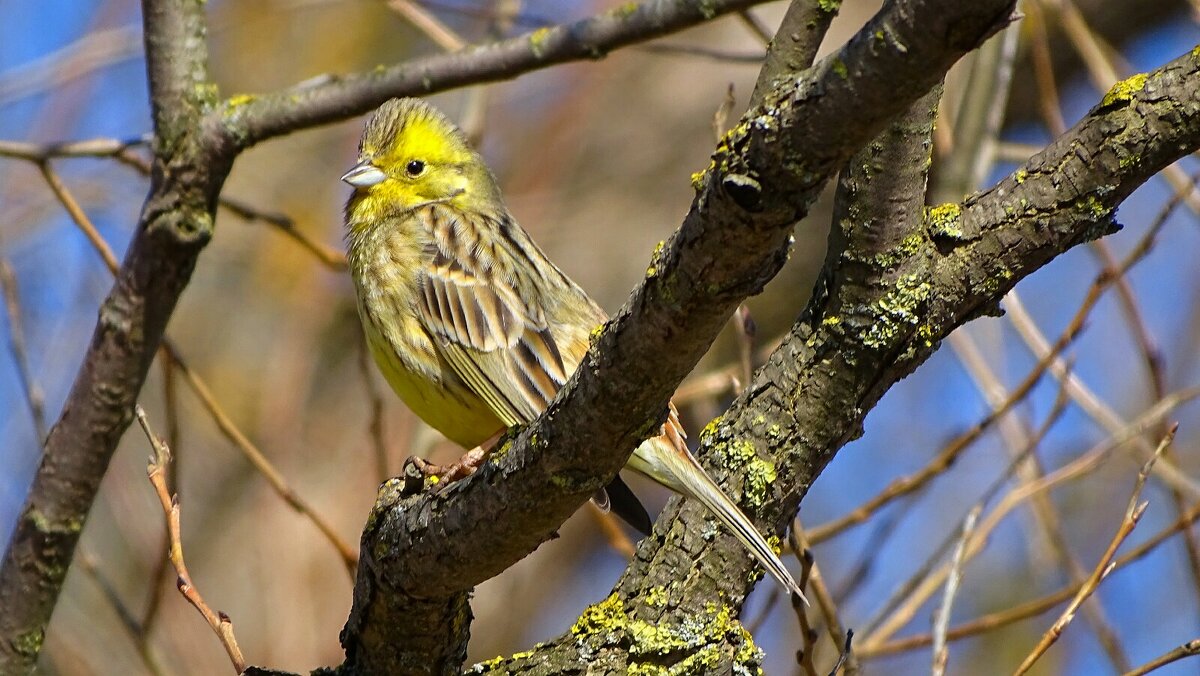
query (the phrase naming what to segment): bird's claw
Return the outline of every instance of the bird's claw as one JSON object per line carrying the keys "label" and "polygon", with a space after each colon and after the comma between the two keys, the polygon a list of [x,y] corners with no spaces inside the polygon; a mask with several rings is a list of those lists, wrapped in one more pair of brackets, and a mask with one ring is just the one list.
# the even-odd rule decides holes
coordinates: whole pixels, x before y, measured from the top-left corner
{"label": "bird's claw", "polygon": [[466,453],[456,461],[448,465],[440,465],[432,463],[420,458],[413,458],[414,465],[427,477],[431,478],[437,484],[448,485],[474,474],[487,458],[487,452],[480,446]]}

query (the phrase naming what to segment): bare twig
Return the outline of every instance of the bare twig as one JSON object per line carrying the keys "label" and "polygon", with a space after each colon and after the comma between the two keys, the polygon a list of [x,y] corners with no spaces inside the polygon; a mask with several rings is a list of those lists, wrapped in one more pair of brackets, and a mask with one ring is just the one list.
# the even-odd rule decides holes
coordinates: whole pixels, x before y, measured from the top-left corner
{"label": "bare twig", "polygon": [[228,616],[221,612],[214,612],[205,601],[193,582],[187,569],[183,554],[180,527],[180,509],[177,497],[172,495],[167,484],[166,469],[170,461],[170,451],[164,442],[154,434],[143,409],[136,405],[136,416],[154,451],[148,461],[147,472],[165,514],[170,542],[170,559],[178,574],[177,588],[190,604],[197,609],[217,636],[228,654],[236,673],[241,674],[245,669],[246,663],[234,636],[232,624]]}
{"label": "bare twig", "polygon": [[[155,676],[163,676],[166,672],[155,656],[147,638],[146,624],[138,622],[129,608],[123,601],[112,583],[99,567],[94,559],[88,551],[82,550],[79,559],[83,570],[97,585],[108,603],[117,615],[121,625],[137,650],[147,670]],[[169,550],[163,550],[169,554]]]}
{"label": "bare twig", "polygon": [[1095,592],[1099,585],[1114,569],[1113,560],[1117,550],[1135,527],[1149,504],[1139,500],[1147,479],[1156,462],[1173,440],[1178,427],[1174,424],[1160,443],[1152,456],[1141,469],[1136,480],[1134,490],[1119,528],[1091,575],[1085,582],[1063,612],[1017,669],[1016,676],[1026,673],[1039,658],[1056,642],[1075,615],[1082,603]]}
{"label": "bare twig", "polygon": [[941,604],[934,615],[932,662],[931,675],[943,676],[948,661],[948,648],[946,640],[946,633],[948,629],[953,601],[960,584],[965,556],[966,545],[971,536],[982,509],[982,504],[977,504],[968,514],[963,524],[960,537],[952,558],[950,575],[948,576]]}
{"label": "bare twig", "polygon": [[1183,644],[1151,661],[1128,672],[1123,676],[1141,676],[1157,669],[1184,658],[1195,656],[1200,654],[1200,639],[1195,639]]}
{"label": "bare twig", "polygon": [[388,0],[388,7],[405,18],[411,24],[423,33],[432,41],[448,52],[456,52],[467,46],[468,42],[461,37],[435,16],[418,4],[409,0]]}
{"label": "bare twig", "polygon": [[[162,343],[166,353],[178,368],[190,386],[209,412],[219,428],[265,478],[275,491],[288,505],[310,520],[336,549],[352,580],[357,568],[357,556],[354,549],[341,538],[330,524],[289,486],[281,474],[224,412],[207,386],[187,365],[169,337],[164,336]],[[51,188],[74,222],[85,234],[112,273],[116,275],[118,267],[115,255],[82,209],[47,162],[40,162],[39,166]]]}
{"label": "bare twig", "polygon": [[29,364],[17,279],[8,260],[0,257],[0,279],[8,321],[8,335],[10,348],[33,424],[39,447],[44,442],[47,432],[44,410],[44,395],[34,378]]}
{"label": "bare twig", "polygon": [[326,267],[335,271],[343,271],[347,269],[346,257],[341,252],[315,240],[298,229],[293,219],[284,214],[259,210],[235,198],[224,197],[218,202],[221,207],[249,222],[257,221],[269,224],[299,244],[307,251],[312,254]]}
{"label": "bare twig", "polygon": [[[799,596],[792,595],[791,600],[791,605],[800,625],[802,646],[797,652],[796,658],[804,673],[808,676],[816,676],[814,659],[816,647],[817,635],[811,626],[807,617],[805,605]],[[793,528],[790,536],[794,550],[799,551],[798,557],[802,565],[801,576],[798,582],[801,588],[807,588],[815,562],[812,551],[801,546],[796,538],[796,532]]]}
{"label": "bare twig", "polygon": [[[969,560],[983,548],[991,533],[1008,514],[1033,496],[1079,478],[1097,469],[1116,449],[1137,438],[1147,429],[1157,424],[1184,402],[1200,397],[1200,386],[1175,392],[1154,405],[1135,420],[1069,463],[1031,483],[1025,484],[1010,492],[984,520],[971,538],[964,556]],[[948,564],[922,577],[919,583],[906,600],[885,622],[880,623],[863,645],[863,650],[872,650],[910,621],[917,610],[941,585],[949,573]]]}

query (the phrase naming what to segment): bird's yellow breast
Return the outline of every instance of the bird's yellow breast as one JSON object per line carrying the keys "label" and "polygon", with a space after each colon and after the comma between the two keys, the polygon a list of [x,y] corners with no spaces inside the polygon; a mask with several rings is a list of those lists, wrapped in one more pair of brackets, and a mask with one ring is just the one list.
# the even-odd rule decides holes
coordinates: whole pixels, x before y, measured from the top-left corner
{"label": "bird's yellow breast", "polygon": [[415,301],[419,292],[418,280],[423,244],[410,233],[403,233],[399,227],[363,234],[375,241],[352,243],[349,257],[357,290],[359,312],[372,356],[390,386],[415,414],[452,441],[466,448],[473,448],[506,428],[489,407],[462,382],[436,350],[433,339],[417,318]]}

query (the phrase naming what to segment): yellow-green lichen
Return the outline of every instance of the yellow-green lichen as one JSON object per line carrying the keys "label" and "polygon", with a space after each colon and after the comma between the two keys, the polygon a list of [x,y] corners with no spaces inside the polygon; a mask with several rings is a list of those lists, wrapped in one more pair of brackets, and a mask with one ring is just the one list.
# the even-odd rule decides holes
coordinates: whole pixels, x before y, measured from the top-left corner
{"label": "yellow-green lichen", "polygon": [[1144,73],[1140,73],[1116,83],[1110,89],[1101,102],[1101,107],[1108,107],[1118,103],[1122,103],[1131,100],[1134,94],[1143,89],[1148,78],[1148,74]]}
{"label": "yellow-green lichen", "polygon": [[594,348],[595,346],[602,337],[606,324],[602,322],[602,323],[596,325],[589,333],[589,349]]}
{"label": "yellow-green lichen", "polygon": [[1087,196],[1076,200],[1073,205],[1078,210],[1085,212],[1091,217],[1096,220],[1103,220],[1108,218],[1111,214],[1111,209],[1093,195],[1087,195]]}
{"label": "yellow-green lichen", "polygon": [[831,65],[832,71],[842,79],[848,79],[848,68],[844,61],[839,58],[834,58]]}
{"label": "yellow-green lichen", "polygon": [[1021,169],[1016,171],[1013,175],[1014,181],[1018,184],[1023,184],[1028,175],[1026,170]]}
{"label": "yellow-green lichen", "polygon": [[236,108],[253,102],[256,98],[254,95],[246,94],[237,94],[229,97],[227,104],[229,108]]}
{"label": "yellow-green lichen", "polygon": [[[626,674],[680,676],[705,672],[719,666],[725,651],[725,642],[732,642],[737,646],[733,656],[735,673],[761,673],[762,652],[754,644],[752,635],[739,623],[730,607],[713,603],[707,604],[703,613],[686,618],[677,624],[657,624],[629,617],[620,596],[613,594],[603,601],[587,608],[570,630],[577,640],[594,648],[598,645],[627,645],[630,659]],[[691,653],[669,666],[662,666],[662,657],[683,652]]]}
{"label": "yellow-green lichen", "polygon": [[841,4],[841,0],[818,0],[817,3],[818,8],[823,12],[827,14],[832,14],[838,12]]}
{"label": "yellow-green lichen", "polygon": [[916,275],[905,275],[896,280],[895,287],[887,294],[876,302],[870,313],[874,320],[862,342],[869,348],[880,348],[888,346],[910,330],[920,324],[919,308],[928,298],[931,291],[931,285]]}
{"label": "yellow-green lichen", "polygon": [[635,2],[627,2],[613,9],[611,13],[613,17],[625,19],[634,14],[639,9],[639,4]]}
{"label": "yellow-green lichen", "polygon": [[665,587],[658,585],[653,587],[646,593],[645,602],[648,606],[656,608],[661,608],[665,607],[668,601],[668,594]]}
{"label": "yellow-green lichen", "polygon": [[528,38],[531,52],[537,58],[542,58],[545,52],[545,43],[551,34],[551,29],[547,27],[543,27],[532,32]]}
{"label": "yellow-green lichen", "polygon": [[961,207],[955,203],[945,203],[926,210],[926,219],[932,234],[954,238],[964,237],[961,228]]}
{"label": "yellow-green lichen", "polygon": [[770,486],[778,478],[774,464],[760,457],[752,443],[744,439],[735,439],[728,442],[721,442],[716,449],[723,459],[725,466],[731,470],[742,469],[744,473],[743,486],[743,503],[753,509],[759,508],[767,501]]}
{"label": "yellow-green lichen", "polygon": [[665,249],[665,241],[660,240],[655,247],[652,253],[651,262],[647,269],[646,276],[648,278],[654,277],[658,272],[662,256]]}

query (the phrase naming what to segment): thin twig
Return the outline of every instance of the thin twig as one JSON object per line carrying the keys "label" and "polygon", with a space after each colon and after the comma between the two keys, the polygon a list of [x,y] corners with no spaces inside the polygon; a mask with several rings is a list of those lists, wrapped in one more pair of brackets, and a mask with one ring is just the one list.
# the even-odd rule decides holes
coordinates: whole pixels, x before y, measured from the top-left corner
{"label": "thin twig", "polygon": [[966,545],[974,530],[983,505],[978,503],[968,514],[962,526],[960,539],[955,549],[941,604],[934,615],[932,662],[931,675],[943,676],[948,661],[948,649],[946,638],[953,601],[960,585],[965,555]]}
{"label": "thin twig", "polygon": [[1017,669],[1015,675],[1020,676],[1029,670],[1061,636],[1067,625],[1071,622],[1082,603],[1095,592],[1099,585],[1114,569],[1113,560],[1117,550],[1136,526],[1149,504],[1139,500],[1147,479],[1157,461],[1173,440],[1178,428],[1178,424],[1172,426],[1159,444],[1151,457],[1140,470],[1122,522],[1104,554],[1089,577],[1063,612]]}
{"label": "thin twig", "polygon": [[[280,497],[295,510],[310,520],[336,549],[352,580],[357,570],[357,556],[354,549],[347,544],[330,524],[304,501],[286,482],[280,472],[269,462],[265,456],[233,422],[216,401],[207,386],[187,365],[169,337],[164,336],[162,343],[166,353],[183,374],[189,385],[203,403],[218,427],[266,479]],[[51,188],[74,222],[85,234],[113,274],[118,271],[115,255],[47,162],[38,164]]]}
{"label": "thin twig", "polygon": [[[816,676],[814,657],[816,646],[817,634],[812,628],[807,617],[805,606],[800,597],[792,595],[791,600],[791,605],[800,625],[802,645],[797,652],[797,660],[804,673],[808,676]],[[792,529],[790,536],[793,548],[800,553],[798,557],[802,565],[801,574],[799,584],[802,589],[807,587],[815,562],[812,551],[801,546],[796,538],[796,530]]]}
{"label": "thin twig", "polygon": [[390,477],[388,450],[384,436],[384,406],[382,397],[378,387],[372,375],[369,351],[365,334],[359,342],[359,351],[358,365],[368,399],[370,420],[368,426],[368,433],[375,458],[377,479],[381,483]]}
{"label": "thin twig", "polygon": [[105,157],[117,157],[132,149],[148,146],[150,140],[149,135],[133,139],[123,140],[108,138],[100,138],[71,142],[44,144],[37,144],[20,141],[0,140],[0,156],[40,163],[52,158]]}
{"label": "thin twig", "polygon": [[408,22],[427,36],[432,41],[448,52],[460,51],[467,46],[468,42],[461,37],[435,16],[416,3],[406,0],[388,0],[388,7],[405,18]]}
{"label": "thin twig", "polygon": [[[1042,614],[1073,597],[1082,586],[1083,582],[1067,586],[1054,592],[1008,608],[985,615],[950,629],[947,633],[947,641],[954,641],[992,631]],[[1200,503],[1196,503],[1173,524],[1165,528],[1118,560],[1115,569],[1119,570],[1143,558],[1180,531],[1200,519]],[[864,658],[875,658],[921,648],[931,645],[933,638],[931,634],[920,634],[883,643],[864,649],[860,656]]]}
{"label": "thin twig", "polygon": [[[177,382],[172,361],[168,358],[159,358],[159,365],[162,372],[164,405],[167,430],[167,446],[178,453],[181,447],[181,438],[179,422]],[[147,634],[156,622],[166,587],[162,583],[170,565],[169,554],[169,533],[163,532],[163,544],[159,549],[160,555],[149,578],[150,586],[147,604],[142,616],[141,625]],[[167,478],[170,486],[180,486],[179,473],[180,461],[170,463]],[[160,352],[160,356],[166,351],[164,347]]]}
{"label": "thin twig", "polygon": [[[788,540],[794,551],[809,552],[812,563],[810,570],[806,571],[807,577],[806,583],[809,594],[822,615],[829,638],[835,647],[842,646],[848,633],[840,618],[837,604],[825,581],[820,568],[816,563],[806,531],[798,517],[793,520],[791,532]],[[847,648],[842,648],[836,669],[844,666],[847,674],[856,674],[858,670],[858,662],[854,654]]]}
{"label": "thin twig", "polygon": [[8,322],[9,345],[18,373],[26,403],[29,409],[39,447],[45,440],[47,433],[44,409],[44,394],[33,377],[28,358],[17,279],[8,260],[0,257],[0,286],[3,290],[4,299]]}
{"label": "thin twig", "polygon": [[262,211],[233,198],[224,197],[219,200],[220,206],[250,223],[257,221],[269,224],[299,244],[307,251],[312,254],[326,267],[335,271],[343,271],[348,269],[345,257],[341,252],[313,239],[298,229],[294,220],[285,214]]}
{"label": "thin twig", "polygon": [[769,46],[772,40],[772,32],[767,25],[750,10],[738,10],[737,15],[740,20],[764,47]]}
{"label": "thin twig", "polygon": [[114,585],[103,572],[89,552],[85,550],[80,552],[79,561],[83,570],[97,585],[108,603],[117,615],[123,628],[137,650],[147,670],[155,676],[163,676],[167,673],[157,659],[147,639],[148,634],[145,624],[138,622],[129,608],[122,600]]}
{"label": "thin twig", "polygon": [[[987,542],[990,535],[1003,519],[1017,507],[1033,496],[1084,476],[1099,468],[1116,449],[1137,438],[1147,429],[1157,424],[1183,403],[1200,397],[1200,386],[1178,391],[1158,402],[1135,420],[1069,463],[1046,475],[1035,482],[1023,485],[1007,494],[976,530],[965,554],[968,560],[980,551]],[[863,645],[865,649],[873,649],[909,622],[919,608],[941,586],[949,572],[947,565],[924,576],[906,600],[887,621],[880,623]]]}
{"label": "thin twig", "polygon": [[267,481],[281,498],[298,513],[309,519],[336,549],[349,575],[353,579],[357,569],[357,555],[354,549],[342,539],[333,526],[292,489],[283,476],[270,462],[261,451],[233,422],[217,401],[207,386],[184,361],[172,344],[164,337],[163,345],[167,347],[167,353],[189,386],[208,412],[220,431],[243,455]]}
{"label": "thin twig", "polygon": [[228,654],[236,673],[241,674],[245,669],[246,664],[234,635],[231,619],[222,612],[214,612],[205,601],[193,582],[187,569],[183,554],[180,527],[180,510],[178,498],[172,495],[167,484],[166,469],[170,461],[170,451],[164,442],[154,434],[142,408],[139,404],[135,409],[136,416],[154,451],[148,460],[147,473],[165,514],[170,541],[170,559],[178,574],[177,589],[203,617],[217,636]]}
{"label": "thin twig", "polygon": [[1200,639],[1196,639],[1187,642],[1143,665],[1124,674],[1124,676],[1141,676],[1157,669],[1184,658],[1195,656],[1200,654]]}

